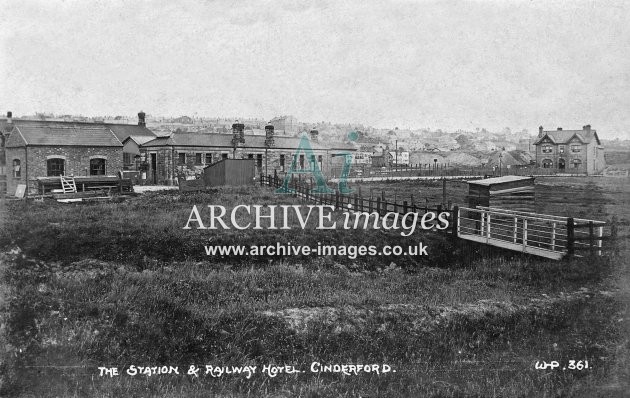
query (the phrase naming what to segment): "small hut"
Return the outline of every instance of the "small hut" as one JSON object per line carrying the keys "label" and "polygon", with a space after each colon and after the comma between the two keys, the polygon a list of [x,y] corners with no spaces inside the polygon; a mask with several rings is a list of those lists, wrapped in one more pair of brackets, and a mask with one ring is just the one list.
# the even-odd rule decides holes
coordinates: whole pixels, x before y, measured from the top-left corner
{"label": "small hut", "polygon": [[468,205],[473,208],[477,206],[494,207],[520,211],[535,212],[534,177],[512,176],[504,176],[479,180],[469,181]]}
{"label": "small hut", "polygon": [[251,185],[254,183],[255,173],[255,159],[225,159],[205,167],[202,176],[205,186],[213,186],[228,185],[232,186]]}

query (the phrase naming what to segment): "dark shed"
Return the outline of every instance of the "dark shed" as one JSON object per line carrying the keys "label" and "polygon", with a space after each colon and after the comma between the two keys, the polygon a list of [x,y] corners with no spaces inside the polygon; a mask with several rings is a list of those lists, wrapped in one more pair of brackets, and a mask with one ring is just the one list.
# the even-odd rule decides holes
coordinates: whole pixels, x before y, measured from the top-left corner
{"label": "dark shed", "polygon": [[228,185],[232,186],[247,185],[251,185],[254,183],[255,171],[255,159],[224,159],[220,161],[204,168],[203,175],[202,177],[206,186],[213,186]]}
{"label": "dark shed", "polygon": [[535,211],[534,177],[510,176],[505,176],[479,180],[469,181],[468,205],[473,208],[477,206],[494,207],[531,212]]}

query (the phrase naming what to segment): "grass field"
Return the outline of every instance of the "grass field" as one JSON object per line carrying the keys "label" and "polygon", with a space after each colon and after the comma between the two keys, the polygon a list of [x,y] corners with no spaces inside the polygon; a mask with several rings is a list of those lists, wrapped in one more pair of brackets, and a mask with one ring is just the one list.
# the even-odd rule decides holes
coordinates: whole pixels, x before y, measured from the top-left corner
{"label": "grass field", "polygon": [[[10,202],[0,233],[2,286],[0,292],[2,313],[0,387],[1,396],[168,396],[324,397],[329,396],[622,396],[627,390],[629,345],[627,241],[622,241],[619,256],[553,262],[459,242],[444,234],[420,231],[405,239],[396,233],[370,230],[212,231],[182,230],[193,204],[298,204],[297,198],[275,196],[269,188],[224,188],[205,194],[150,193],[118,203],[63,205],[52,202]],[[540,178],[546,213],[607,219],[616,214],[627,234],[629,189],[626,180]],[[423,241],[429,248],[427,257],[272,257],[207,257],[203,244],[267,244],[289,241],[296,245],[317,242],[333,244],[410,245]],[[369,188],[441,202],[442,184],[384,183],[362,186],[364,197]],[[327,364],[387,364],[396,372],[349,375],[310,372],[312,362]],[[100,377],[98,366],[125,368],[132,366],[179,366],[180,375]],[[193,376],[184,374],[191,365],[258,366],[254,375]],[[536,370],[535,361],[556,361],[567,367],[570,360],[590,362],[588,370]],[[290,365],[304,372],[270,377],[261,372],[263,365]],[[466,186],[452,182],[451,201],[459,204]]]}

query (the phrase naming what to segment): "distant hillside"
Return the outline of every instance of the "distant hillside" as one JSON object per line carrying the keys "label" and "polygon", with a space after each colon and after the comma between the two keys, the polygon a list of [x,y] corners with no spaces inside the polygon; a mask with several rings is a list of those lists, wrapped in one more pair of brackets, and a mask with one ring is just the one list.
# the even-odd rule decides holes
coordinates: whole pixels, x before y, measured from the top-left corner
{"label": "distant hillside", "polygon": [[611,150],[606,148],[604,155],[605,160],[607,165],[630,164],[630,149]]}

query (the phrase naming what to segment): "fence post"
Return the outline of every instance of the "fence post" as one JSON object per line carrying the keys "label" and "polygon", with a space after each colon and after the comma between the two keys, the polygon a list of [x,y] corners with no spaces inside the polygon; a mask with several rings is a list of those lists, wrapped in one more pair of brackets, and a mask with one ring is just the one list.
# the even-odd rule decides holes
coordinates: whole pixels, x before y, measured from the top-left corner
{"label": "fence post", "polygon": [[355,211],[359,211],[358,204],[358,196],[355,192],[354,197],[354,205]]}
{"label": "fence post", "polygon": [[489,211],[487,214],[486,226],[487,230],[486,236],[487,240],[491,237],[491,215]]}
{"label": "fence post", "polygon": [[513,236],[513,243],[517,244],[517,238],[518,222],[518,218],[516,217],[514,217],[514,221]]}
{"label": "fence post", "polygon": [[408,203],[407,201],[403,201],[403,213],[405,213],[406,214],[408,210]]}
{"label": "fence post", "polygon": [[571,217],[567,219],[567,255],[569,256],[573,256],[574,254],[575,234],[574,236],[575,230],[575,228],[574,219]]}
{"label": "fence post", "polygon": [[446,180],[444,177],[442,180],[442,204],[445,205],[446,203]]}
{"label": "fence post", "polygon": [[373,211],[373,201],[371,196],[370,196],[368,204],[369,205],[368,209],[369,207],[369,213],[372,213]]}
{"label": "fence post", "polygon": [[594,224],[592,220],[590,220],[588,224],[589,228],[589,252],[591,256],[594,256],[595,251],[594,250],[595,245],[594,238]]}
{"label": "fence post", "polygon": [[555,251],[556,232],[556,230],[557,223],[553,222],[552,231],[551,248],[552,251]]}
{"label": "fence post", "polygon": [[381,198],[379,197],[377,197],[376,202],[376,210],[379,215],[381,214]]}
{"label": "fence post", "polygon": [[454,206],[452,212],[452,235],[455,239],[456,238],[458,237],[459,227],[459,208],[458,206]]}
{"label": "fence post", "polygon": [[335,191],[335,210],[339,208],[339,191]]}
{"label": "fence post", "polygon": [[523,234],[522,232],[523,238],[523,250],[525,253],[525,249],[527,245],[527,232],[528,225],[527,227],[528,221],[525,217],[523,220]]}

